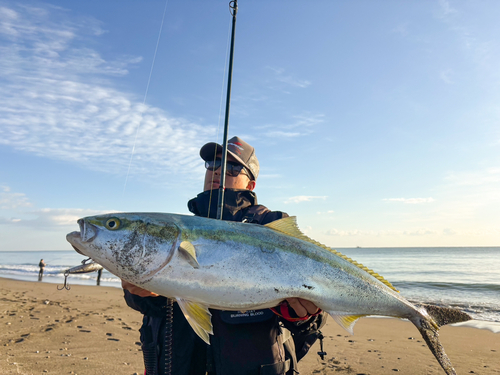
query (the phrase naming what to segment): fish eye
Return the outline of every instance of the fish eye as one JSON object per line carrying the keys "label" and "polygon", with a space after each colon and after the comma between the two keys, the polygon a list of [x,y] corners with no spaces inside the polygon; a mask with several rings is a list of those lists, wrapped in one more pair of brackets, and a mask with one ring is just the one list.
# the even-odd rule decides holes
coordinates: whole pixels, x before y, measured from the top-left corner
{"label": "fish eye", "polygon": [[110,230],[117,230],[120,226],[120,220],[117,218],[111,218],[107,220],[105,224],[105,227]]}

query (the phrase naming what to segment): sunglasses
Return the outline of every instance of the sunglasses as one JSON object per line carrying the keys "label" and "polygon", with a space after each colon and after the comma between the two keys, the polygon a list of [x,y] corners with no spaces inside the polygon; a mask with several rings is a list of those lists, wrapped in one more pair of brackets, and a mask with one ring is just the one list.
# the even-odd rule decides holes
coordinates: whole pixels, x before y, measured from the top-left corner
{"label": "sunglasses", "polygon": [[[246,168],[242,165],[238,163],[229,161],[227,161],[226,166],[226,173],[228,176],[235,177],[239,175],[244,169],[244,175],[245,173],[248,177],[248,173],[246,173]],[[211,171],[215,171],[220,168],[222,163],[221,159],[215,159],[215,161],[213,160],[209,161],[205,161],[205,167],[206,169]]]}

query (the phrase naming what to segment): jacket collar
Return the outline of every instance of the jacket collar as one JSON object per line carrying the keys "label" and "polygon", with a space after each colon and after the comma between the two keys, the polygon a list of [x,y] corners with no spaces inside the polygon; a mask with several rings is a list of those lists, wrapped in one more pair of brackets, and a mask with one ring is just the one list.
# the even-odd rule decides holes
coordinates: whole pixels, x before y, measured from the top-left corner
{"label": "jacket collar", "polygon": [[[249,207],[257,204],[257,199],[256,195],[253,191],[240,189],[225,189],[224,196],[223,219],[226,220],[239,220],[242,215],[241,211]],[[216,218],[218,202],[218,190],[214,190],[212,191],[206,191],[199,194],[188,202],[188,210],[197,216],[213,218]]]}

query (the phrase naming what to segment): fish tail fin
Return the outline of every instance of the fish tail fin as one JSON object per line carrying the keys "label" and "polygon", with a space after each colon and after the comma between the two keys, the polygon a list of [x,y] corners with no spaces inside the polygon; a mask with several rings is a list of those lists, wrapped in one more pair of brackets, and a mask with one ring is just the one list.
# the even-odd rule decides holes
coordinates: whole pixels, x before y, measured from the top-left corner
{"label": "fish tail fin", "polygon": [[424,308],[426,311],[432,318],[436,324],[440,327],[444,325],[468,321],[472,319],[471,316],[459,310],[459,309],[443,307],[433,305],[421,304],[416,307]]}
{"label": "fish tail fin", "polygon": [[452,365],[450,360],[446,354],[443,347],[440,342],[438,331],[440,327],[446,324],[462,322],[472,319],[469,315],[462,312],[457,309],[439,307],[428,305],[423,305],[419,309],[420,313],[418,316],[411,320],[418,329],[433,354],[441,366],[448,375],[456,375],[456,372]]}

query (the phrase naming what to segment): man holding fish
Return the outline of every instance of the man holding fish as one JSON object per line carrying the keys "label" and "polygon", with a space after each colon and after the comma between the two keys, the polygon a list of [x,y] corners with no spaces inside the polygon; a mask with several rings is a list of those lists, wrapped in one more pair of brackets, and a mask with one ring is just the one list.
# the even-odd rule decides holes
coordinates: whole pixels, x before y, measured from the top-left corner
{"label": "man holding fish", "polygon": [[[208,346],[195,332],[176,303],[174,307],[172,347],[172,373],[178,375],[231,374],[293,374],[297,369],[297,363],[321,334],[319,328],[325,324],[326,316],[313,302],[299,298],[290,298],[275,308],[259,310],[236,311],[210,310],[212,315],[213,333]],[[264,225],[289,215],[279,211],[271,211],[258,203],[254,191],[259,171],[259,165],[254,148],[238,137],[233,137],[228,143],[223,220],[244,222]],[[127,304],[145,315],[141,329],[141,340],[147,375],[164,374],[165,352],[165,335],[167,298],[143,289],[128,282],[122,281]],[[188,202],[189,210],[197,216],[215,218],[217,210],[217,192],[220,182],[222,146],[215,143],[208,143],[201,148],[200,155],[205,162],[206,170],[203,192]]]}
{"label": "man holding fish", "polygon": [[[318,329],[324,321],[320,308],[352,335],[354,325],[359,318],[376,315],[407,319],[414,324],[446,374],[457,375],[439,340],[439,330],[442,325],[470,320],[471,316],[454,308],[416,304],[407,300],[383,277],[361,264],[303,234],[297,226],[296,219],[258,205],[250,188],[258,175],[258,166],[253,149],[235,137],[231,143],[232,164],[226,172],[234,178],[245,172],[249,178],[244,189],[229,189],[226,197],[223,220],[213,220],[212,194],[210,188],[219,184],[217,173],[220,165],[216,158],[219,146],[210,152],[204,147],[199,154],[206,160],[208,189],[189,202],[188,206],[195,216],[164,213],[112,213],[78,219],[80,230],[69,233],[66,238],[80,254],[85,255],[125,281],[127,304],[145,314],[141,335],[147,374],[169,373],[171,362],[165,360],[164,352],[173,352],[173,369],[176,374],[202,374],[207,370],[213,374],[288,374],[295,365],[294,352],[299,360],[318,336]],[[175,319],[173,330],[162,327],[171,325],[171,320],[164,317],[172,311],[174,298],[176,315],[187,319]],[[281,328],[273,312],[280,316],[280,323],[290,330],[292,339]],[[169,335],[173,331],[173,341],[163,339],[162,334]],[[167,299],[154,296],[143,290],[172,298]],[[128,283],[141,287],[137,290]]]}

